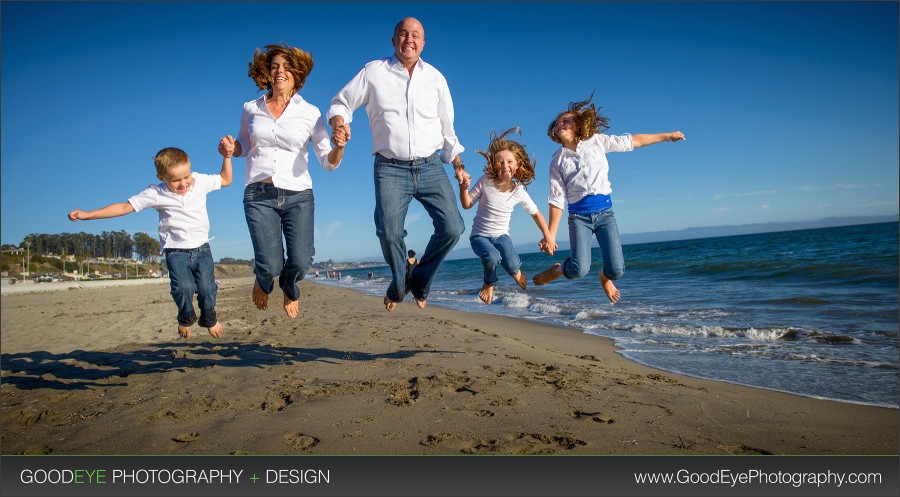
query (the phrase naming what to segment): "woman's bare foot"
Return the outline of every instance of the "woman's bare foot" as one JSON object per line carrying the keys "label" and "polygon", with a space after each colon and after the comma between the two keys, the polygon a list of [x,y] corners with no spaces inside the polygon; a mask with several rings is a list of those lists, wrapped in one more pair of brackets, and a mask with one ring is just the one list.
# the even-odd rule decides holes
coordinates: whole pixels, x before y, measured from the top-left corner
{"label": "woman's bare foot", "polygon": [[563,275],[560,263],[556,263],[548,269],[534,276],[533,281],[535,285],[543,285],[552,281],[562,276]]}
{"label": "woman's bare foot", "polygon": [[414,300],[416,304],[419,309],[425,309],[426,305],[426,301],[424,300],[419,300],[414,298]]}
{"label": "woman's bare foot", "polygon": [[178,328],[179,335],[186,340],[191,338],[191,326],[185,326],[179,325]]}
{"label": "woman's bare foot", "polygon": [[222,337],[223,333],[223,328],[221,324],[217,321],[213,326],[208,328],[210,335],[217,339]]}
{"label": "woman's bare foot", "polygon": [[614,282],[605,276],[601,270],[599,273],[601,284],[603,288],[606,295],[612,303],[616,303],[620,297],[620,293],[617,289],[613,283]]}
{"label": "woman's bare foot", "polygon": [[383,301],[386,309],[388,312],[392,312],[396,307],[397,303],[390,300],[389,297],[385,296]]}
{"label": "woman's bare foot", "polygon": [[484,283],[482,288],[479,294],[479,298],[486,304],[491,304],[492,300],[493,292],[493,286],[488,284]]}
{"label": "woman's bare foot", "polygon": [[287,315],[291,319],[296,318],[299,312],[299,301],[294,301],[290,299],[286,294],[284,297],[284,309]]}
{"label": "woman's bare foot", "polygon": [[527,285],[527,278],[521,270],[519,270],[517,274],[513,277],[516,282],[521,289],[525,290]]}
{"label": "woman's bare foot", "polygon": [[262,289],[256,280],[252,291],[252,299],[254,303],[259,310],[267,310],[268,296]]}

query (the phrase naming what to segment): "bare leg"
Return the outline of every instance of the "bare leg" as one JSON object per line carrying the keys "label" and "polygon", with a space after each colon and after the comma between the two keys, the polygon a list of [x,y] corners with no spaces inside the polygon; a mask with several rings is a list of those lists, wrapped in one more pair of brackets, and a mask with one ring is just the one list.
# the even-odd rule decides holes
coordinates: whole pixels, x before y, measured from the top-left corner
{"label": "bare leg", "polygon": [[601,270],[599,273],[601,284],[603,288],[606,295],[612,303],[616,303],[620,297],[620,293],[611,280],[604,275]]}
{"label": "bare leg", "polygon": [[299,311],[299,301],[291,301],[286,293],[284,296],[284,309],[287,315],[291,319],[297,318]]}
{"label": "bare leg", "polygon": [[191,338],[191,326],[185,326],[179,325],[178,328],[179,335],[186,340]]}
{"label": "bare leg", "polygon": [[562,276],[563,275],[560,263],[556,263],[548,269],[534,276],[533,281],[535,285],[543,285],[552,281]]}
{"label": "bare leg", "polygon": [[527,285],[527,278],[521,270],[519,270],[517,274],[513,277],[516,282],[521,289],[525,290]]}
{"label": "bare leg", "polygon": [[263,310],[267,309],[268,295],[262,290],[257,281],[255,281],[254,286],[252,292],[252,299],[254,303],[259,310]]}
{"label": "bare leg", "polygon": [[486,304],[490,304],[492,301],[493,290],[493,286],[485,283],[482,288],[479,294],[479,298]]}
{"label": "bare leg", "polygon": [[393,311],[396,307],[397,303],[392,301],[391,301],[389,297],[385,296],[384,299],[384,304],[387,311],[389,312]]}
{"label": "bare leg", "polygon": [[210,335],[217,339],[222,337],[223,333],[223,328],[221,324],[217,321],[213,326],[208,328]]}

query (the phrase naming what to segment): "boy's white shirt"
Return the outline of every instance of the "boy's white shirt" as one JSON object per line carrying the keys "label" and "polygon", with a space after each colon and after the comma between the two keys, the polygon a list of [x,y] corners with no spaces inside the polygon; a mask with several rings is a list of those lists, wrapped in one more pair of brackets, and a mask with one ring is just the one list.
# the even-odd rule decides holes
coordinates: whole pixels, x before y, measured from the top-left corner
{"label": "boy's white shirt", "polygon": [[190,190],[184,195],[179,195],[170,191],[165,183],[151,185],[140,193],[127,200],[136,212],[149,208],[155,208],[159,214],[159,227],[160,251],[170,248],[194,249],[210,241],[209,233],[210,227],[206,204],[207,193],[221,188],[221,178],[219,174],[211,175],[191,172],[194,183]]}
{"label": "boy's white shirt", "polygon": [[609,167],[605,154],[609,152],[628,152],[634,149],[631,134],[616,135],[596,134],[578,143],[575,151],[562,147],[552,156],[550,164],[550,194],[548,200],[550,204],[564,210],[567,204],[574,204],[586,196],[599,194],[608,195],[613,191],[608,177]]}
{"label": "boy's white shirt", "polygon": [[469,191],[469,195],[473,204],[477,202],[478,206],[471,231],[470,238],[474,236],[496,237],[504,234],[508,235],[511,216],[515,206],[519,205],[532,216],[539,211],[537,206],[523,186],[517,184],[515,189],[511,192],[501,192],[494,185],[492,180],[484,174]]}

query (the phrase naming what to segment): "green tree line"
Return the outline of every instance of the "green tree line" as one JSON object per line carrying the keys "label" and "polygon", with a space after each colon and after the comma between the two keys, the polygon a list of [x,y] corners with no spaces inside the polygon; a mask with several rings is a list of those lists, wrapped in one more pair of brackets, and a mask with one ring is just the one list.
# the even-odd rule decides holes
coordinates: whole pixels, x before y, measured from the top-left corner
{"label": "green tree line", "polygon": [[[32,255],[73,255],[79,260],[95,258],[125,258],[130,259],[136,256],[143,262],[156,262],[159,257],[159,241],[145,233],[139,232],[132,236],[123,230],[119,231],[104,231],[100,234],[76,233],[48,234],[29,234],[17,247],[5,245],[4,249],[13,248],[28,249]],[[30,247],[25,246],[30,242]]]}

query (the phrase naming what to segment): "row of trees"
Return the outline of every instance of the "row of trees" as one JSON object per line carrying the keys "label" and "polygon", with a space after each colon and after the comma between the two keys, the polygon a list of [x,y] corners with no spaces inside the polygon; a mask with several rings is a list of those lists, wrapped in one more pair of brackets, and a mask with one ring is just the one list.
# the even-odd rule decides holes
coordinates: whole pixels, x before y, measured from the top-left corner
{"label": "row of trees", "polygon": [[29,249],[32,255],[73,255],[78,259],[103,258],[132,258],[136,255],[141,260],[146,262],[158,260],[160,245],[157,239],[141,232],[136,233],[133,237],[123,230],[109,232],[105,231],[98,235],[85,233],[39,234],[29,234],[17,248],[26,249],[26,243],[30,243]]}

